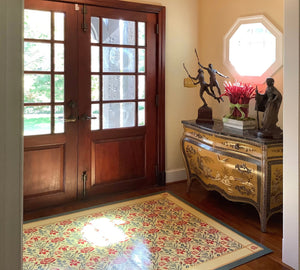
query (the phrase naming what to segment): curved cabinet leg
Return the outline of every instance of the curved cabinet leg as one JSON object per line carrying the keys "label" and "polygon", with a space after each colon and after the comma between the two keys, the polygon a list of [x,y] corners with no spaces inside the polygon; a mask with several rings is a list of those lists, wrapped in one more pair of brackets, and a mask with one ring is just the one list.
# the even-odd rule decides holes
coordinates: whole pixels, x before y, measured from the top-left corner
{"label": "curved cabinet leg", "polygon": [[267,219],[266,215],[260,215],[260,220],[261,230],[262,232],[266,232],[267,231],[266,226],[267,228],[267,223],[268,219]]}
{"label": "curved cabinet leg", "polygon": [[180,145],[181,147],[181,151],[183,158],[186,170],[187,178],[187,185],[186,192],[188,193],[190,190],[191,185],[192,181],[192,180],[190,176],[189,166],[189,162],[186,155],[184,145],[184,135],[181,139]]}
{"label": "curved cabinet leg", "polygon": [[187,185],[186,192],[188,193],[190,190],[191,185],[192,181],[192,180],[188,172],[187,173]]}

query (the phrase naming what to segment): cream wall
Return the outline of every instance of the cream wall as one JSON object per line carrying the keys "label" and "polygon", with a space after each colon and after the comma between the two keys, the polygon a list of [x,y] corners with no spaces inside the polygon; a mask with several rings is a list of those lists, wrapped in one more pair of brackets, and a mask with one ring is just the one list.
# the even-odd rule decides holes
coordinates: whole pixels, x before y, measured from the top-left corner
{"label": "cream wall", "polygon": [[[200,0],[199,13],[199,55],[202,65],[207,66],[210,62],[220,72],[230,77],[230,81],[234,82],[234,79],[227,68],[223,63],[223,40],[225,35],[236,21],[238,17],[260,15],[264,15],[275,26],[282,32],[284,27],[284,0],[229,0],[231,1],[217,0],[212,1],[206,0]],[[216,102],[212,102],[211,105],[213,109],[213,117],[220,119],[229,111],[228,103],[228,98],[224,97],[224,104],[220,105]],[[272,76],[275,81],[275,87],[283,94],[283,68],[281,68]],[[255,102],[253,99],[250,103],[250,116],[257,118],[254,108]],[[283,106],[281,106],[278,125],[282,128]],[[218,77],[219,84],[222,85],[225,79]],[[208,81],[209,77],[205,80]]]}

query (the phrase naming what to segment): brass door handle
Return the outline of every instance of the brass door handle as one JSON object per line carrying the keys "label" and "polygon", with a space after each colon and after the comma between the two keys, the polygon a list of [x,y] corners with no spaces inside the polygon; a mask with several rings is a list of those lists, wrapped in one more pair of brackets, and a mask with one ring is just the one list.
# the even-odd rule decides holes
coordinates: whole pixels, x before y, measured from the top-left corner
{"label": "brass door handle", "polygon": [[97,117],[87,116],[89,115],[84,114],[79,118],[82,120],[88,120],[97,119]]}
{"label": "brass door handle", "polygon": [[78,120],[77,115],[77,103],[72,100],[71,99],[68,103],[68,107],[70,107],[71,111],[71,112],[68,118],[65,118],[64,121],[66,123],[73,123],[77,121]]}
{"label": "brass door handle", "polygon": [[72,117],[70,117],[66,119],[64,119],[64,122],[67,123],[73,123],[77,121],[77,119],[76,118],[71,116]]}

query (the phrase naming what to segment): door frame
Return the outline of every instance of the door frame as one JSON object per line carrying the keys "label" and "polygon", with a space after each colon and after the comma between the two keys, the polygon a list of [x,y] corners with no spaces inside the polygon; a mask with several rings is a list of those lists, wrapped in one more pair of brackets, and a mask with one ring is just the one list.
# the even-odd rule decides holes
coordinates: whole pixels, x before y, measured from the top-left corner
{"label": "door frame", "polygon": [[[57,2],[61,2],[79,4],[93,5],[101,7],[105,7],[117,9],[136,11],[152,13],[160,14],[158,13],[163,12],[165,16],[165,8],[164,6],[149,4],[138,3],[125,1],[117,0],[54,0]],[[52,0],[44,0],[47,1],[54,1]]]}

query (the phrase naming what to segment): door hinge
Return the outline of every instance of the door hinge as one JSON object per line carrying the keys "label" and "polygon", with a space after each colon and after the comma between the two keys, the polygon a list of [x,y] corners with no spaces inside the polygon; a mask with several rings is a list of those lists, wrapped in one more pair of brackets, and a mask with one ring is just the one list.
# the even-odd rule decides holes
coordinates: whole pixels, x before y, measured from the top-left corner
{"label": "door hinge", "polygon": [[159,34],[159,24],[156,24],[156,34]]}
{"label": "door hinge", "polygon": [[83,22],[81,26],[82,29],[85,33],[88,29],[88,26],[86,22],[86,16],[85,16],[87,13],[87,7],[84,3],[82,9],[83,18]]}
{"label": "door hinge", "polygon": [[157,108],[159,105],[159,96],[157,93],[155,97],[155,102]]}

